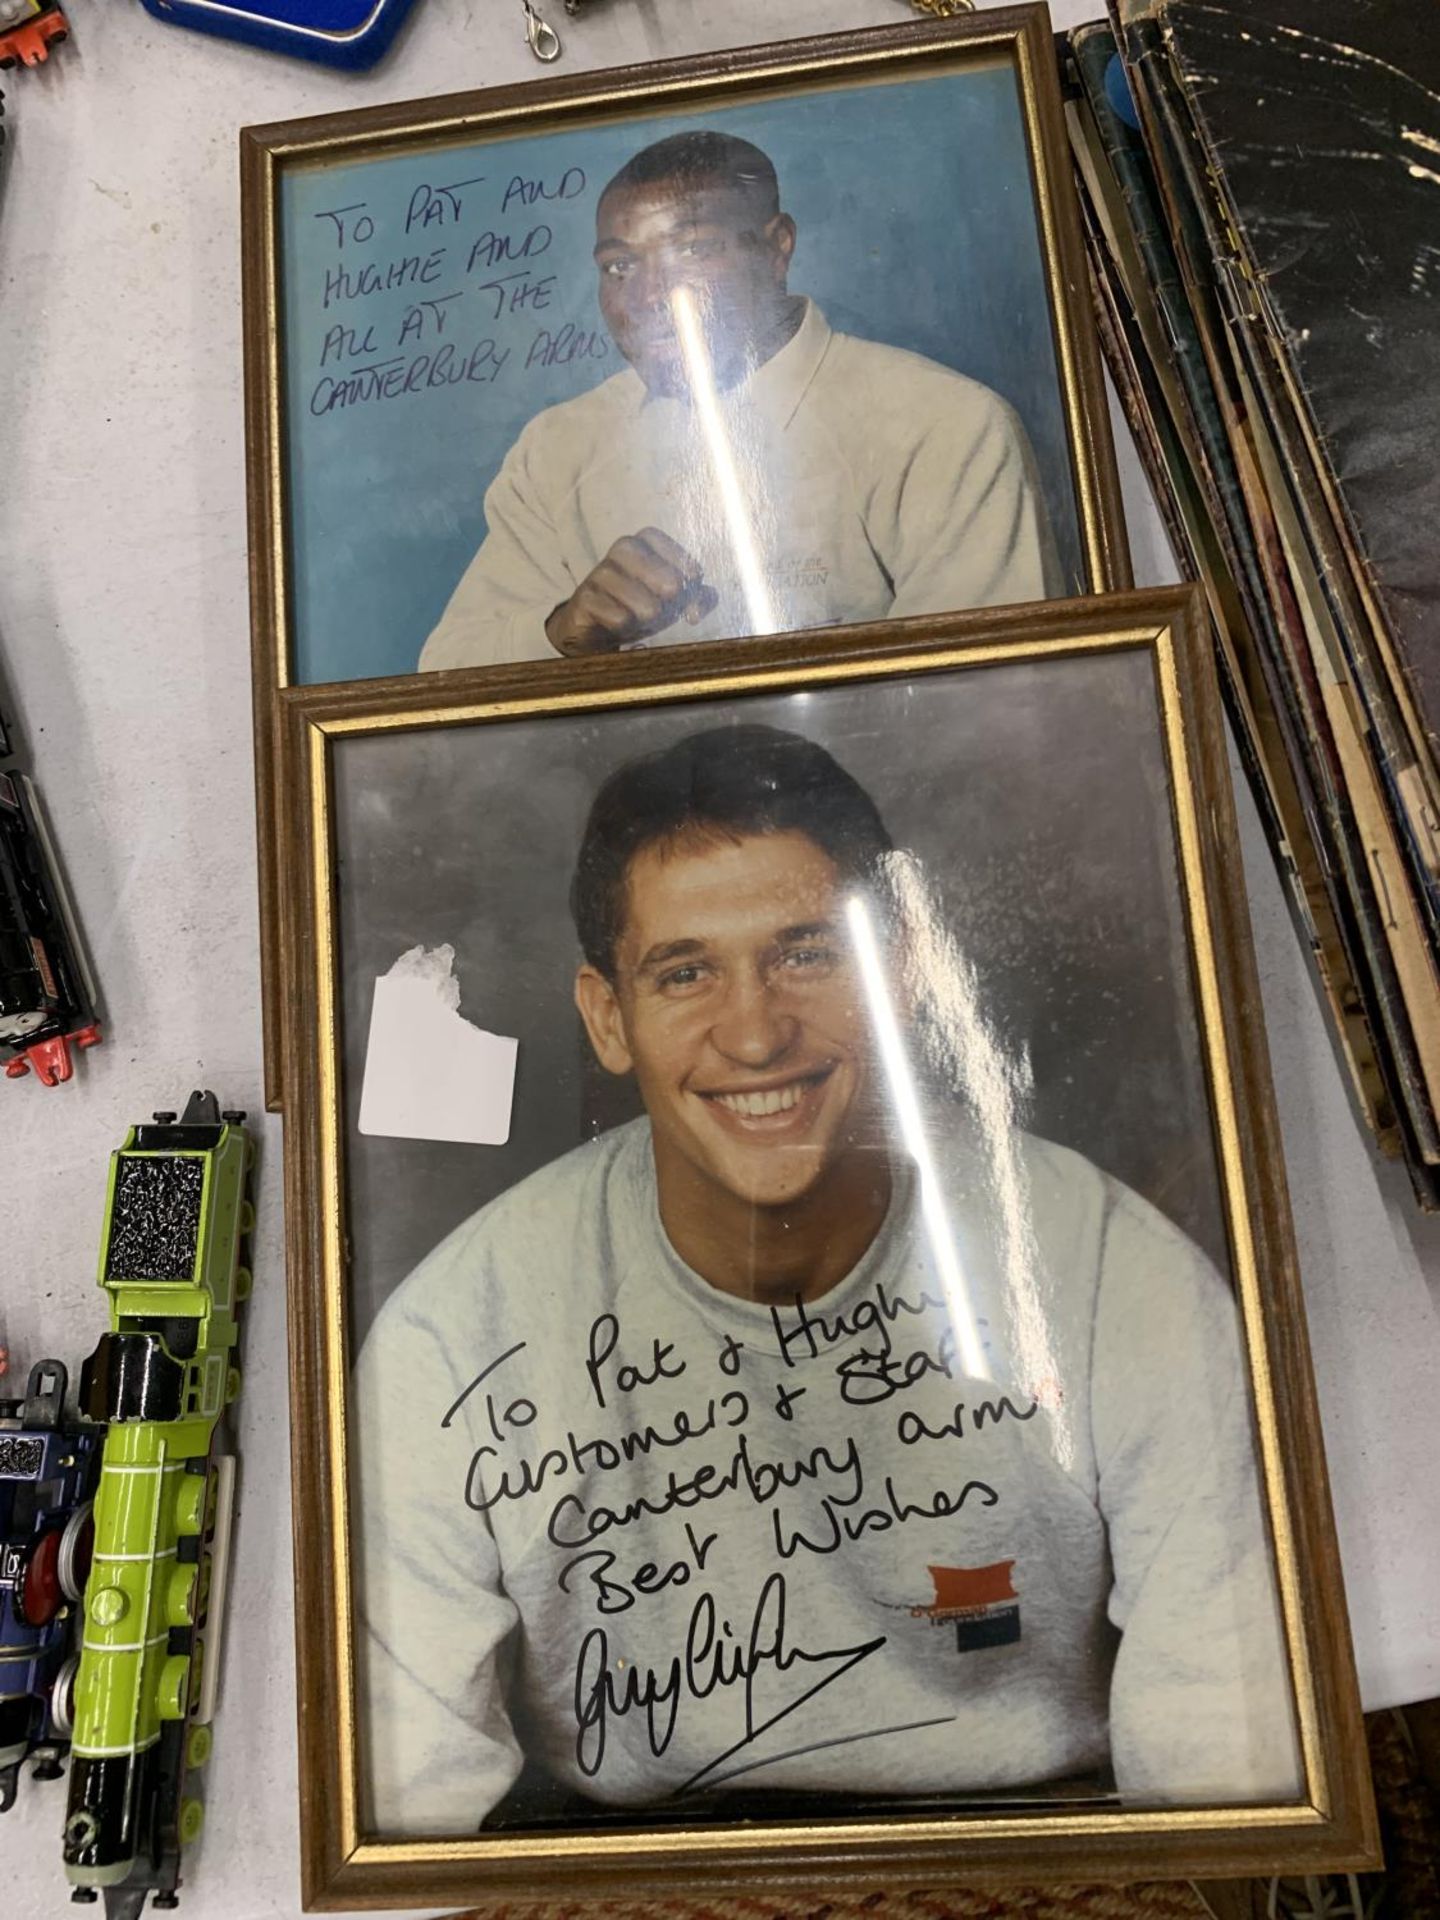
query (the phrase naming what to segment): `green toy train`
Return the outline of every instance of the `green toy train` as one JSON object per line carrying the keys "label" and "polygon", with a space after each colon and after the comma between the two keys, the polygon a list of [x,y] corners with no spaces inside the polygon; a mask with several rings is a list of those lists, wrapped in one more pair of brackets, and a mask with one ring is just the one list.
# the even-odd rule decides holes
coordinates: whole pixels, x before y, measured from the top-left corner
{"label": "green toy train", "polygon": [[238,1314],[251,1286],[246,1244],[254,1222],[246,1185],[254,1150],[239,1113],[221,1113],[213,1093],[195,1093],[179,1120],[169,1112],[133,1129],[111,1162],[99,1280],[110,1299],[111,1325],[81,1374],[81,1411],[108,1426],[94,1508],[94,1554],[84,1599],[85,1622],[74,1695],[74,1728],[63,1858],[74,1900],[95,1901],[103,1891],[108,1920],[136,1920],[151,1893],[156,1907],[175,1907],[181,1848],[197,1836],[204,1816],[197,1776],[209,1753],[219,1647],[234,1461],[216,1456],[217,1429],[239,1390]]}

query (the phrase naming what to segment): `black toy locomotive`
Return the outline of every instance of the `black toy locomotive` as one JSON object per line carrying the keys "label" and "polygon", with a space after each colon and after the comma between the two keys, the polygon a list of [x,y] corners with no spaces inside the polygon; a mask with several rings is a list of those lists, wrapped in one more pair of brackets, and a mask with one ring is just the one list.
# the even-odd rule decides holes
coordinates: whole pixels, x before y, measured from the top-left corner
{"label": "black toy locomotive", "polygon": [[[101,1041],[95,995],[37,792],[28,777],[13,766],[0,772],[0,1050],[9,1055],[4,1071],[12,1079],[33,1071],[43,1085],[53,1086],[72,1077],[71,1047],[86,1048]],[[8,740],[0,720],[0,757],[8,751]]]}

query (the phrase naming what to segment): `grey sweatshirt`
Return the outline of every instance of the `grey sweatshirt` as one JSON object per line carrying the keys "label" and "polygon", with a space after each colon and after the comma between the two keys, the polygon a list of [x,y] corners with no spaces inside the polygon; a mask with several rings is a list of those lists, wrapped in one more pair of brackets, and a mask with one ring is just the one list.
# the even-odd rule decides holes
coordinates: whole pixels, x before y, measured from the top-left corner
{"label": "grey sweatshirt", "polygon": [[950,1113],[927,1206],[907,1162],[878,1237],[845,1280],[814,1302],[769,1308],[719,1292],[679,1261],[660,1222],[648,1122],[632,1123],[542,1169],[458,1227],[386,1303],[357,1364],[354,1426],[361,1726],[369,1820],[386,1833],[468,1833],[508,1791],[526,1753],[575,1790],[616,1805],[734,1787],[929,1794],[1037,1786],[1111,1768],[1126,1798],[1152,1804],[1294,1798],[1298,1777],[1290,1692],[1256,1476],[1237,1311],[1229,1291],[1198,1249],[1142,1200],[1074,1153],[1018,1134],[984,1143]]}

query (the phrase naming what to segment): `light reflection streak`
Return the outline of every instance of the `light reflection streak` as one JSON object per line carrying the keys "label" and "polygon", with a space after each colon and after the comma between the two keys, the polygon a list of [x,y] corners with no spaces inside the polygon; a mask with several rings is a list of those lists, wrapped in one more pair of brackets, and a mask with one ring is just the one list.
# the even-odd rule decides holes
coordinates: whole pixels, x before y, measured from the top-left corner
{"label": "light reflection streak", "polygon": [[1018,1093],[1028,1089],[1028,1062],[1012,1060],[998,1041],[981,1008],[977,978],[946,923],[919,861],[911,854],[897,851],[887,860],[885,876],[902,931],[907,990],[913,1003],[923,1008],[942,1079],[963,1094],[975,1118],[999,1221],[999,1257],[1004,1284],[1008,1339],[1018,1380],[1054,1417],[1054,1442],[1061,1465],[1069,1465],[1074,1451],[1045,1310],[1036,1285],[1040,1262],[1018,1134]]}
{"label": "light reflection streak", "polygon": [[692,289],[680,285],[671,290],[669,300],[697,419],[703,432],[739,575],[751,632],[757,634],[777,632],[780,624],[772,605],[746,497],[736,464],[730,436],[720,405],[710,354],[699,319]]}
{"label": "light reflection streak", "polygon": [[894,1110],[907,1149],[918,1171],[922,1214],[946,1297],[962,1367],[969,1378],[990,1378],[990,1368],[980,1340],[966,1279],[958,1255],[931,1153],[917,1088],[888,987],[878,944],[865,900],[853,894],[845,904],[861,978],[889,1086]]}
{"label": "light reflection streak", "polygon": [[[998,1220],[998,1259],[1004,1285],[1007,1353],[1004,1366],[1050,1415],[1056,1457],[1063,1468],[1073,1463],[1075,1446],[1044,1306],[1037,1285],[1040,1263],[1019,1137],[1018,1095],[1028,1087],[1028,1063],[1010,1059],[982,1011],[977,978],[946,925],[920,863],[911,853],[895,852],[886,859],[883,882],[898,927],[906,1000],[919,1011],[932,1074],[964,1097],[974,1117]],[[963,1358],[967,1333],[978,1348],[974,1301],[960,1269],[936,1176],[914,1071],[897,1022],[871,918],[863,899],[846,902],[860,970],[905,1143],[919,1170],[927,1230],[935,1250]],[[986,1356],[974,1371],[993,1378],[994,1367]]]}

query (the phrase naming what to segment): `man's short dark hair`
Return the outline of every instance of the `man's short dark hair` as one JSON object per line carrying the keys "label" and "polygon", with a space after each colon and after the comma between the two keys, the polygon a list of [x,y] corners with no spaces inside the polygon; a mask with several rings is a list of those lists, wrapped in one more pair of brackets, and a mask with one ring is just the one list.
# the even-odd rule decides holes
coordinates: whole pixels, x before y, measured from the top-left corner
{"label": "man's short dark hair", "polygon": [[653,144],[635,155],[607,182],[600,199],[617,190],[644,188],[662,182],[676,182],[689,187],[716,183],[733,189],[753,201],[763,222],[780,213],[778,178],[772,161],[757,145],[738,137],[710,130],[694,130],[672,135]]}
{"label": "man's short dark hair", "polygon": [[694,838],[736,841],[753,835],[802,832],[834,862],[842,880],[869,885],[893,843],[873,800],[824,748],[807,738],[767,725],[741,724],[695,732],[663,749],[623,764],[607,778],[592,803],[570,891],[571,911],[586,960],[608,977],[613,977],[615,948],[624,926],[626,879],[631,862],[645,849]]}

